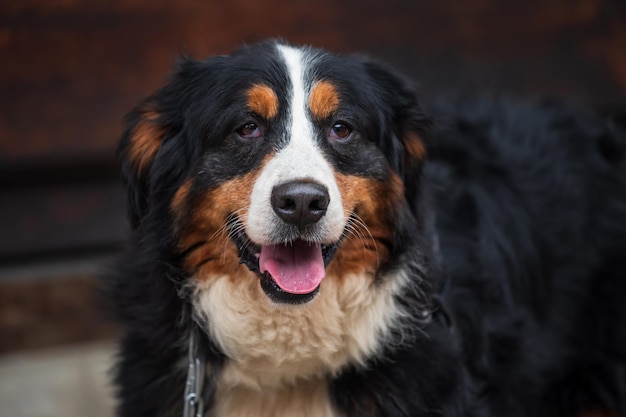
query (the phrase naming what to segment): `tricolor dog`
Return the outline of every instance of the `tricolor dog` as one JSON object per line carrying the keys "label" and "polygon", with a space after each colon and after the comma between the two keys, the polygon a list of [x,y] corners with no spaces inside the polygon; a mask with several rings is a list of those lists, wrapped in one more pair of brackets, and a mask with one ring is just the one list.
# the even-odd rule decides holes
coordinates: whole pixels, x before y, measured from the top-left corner
{"label": "tricolor dog", "polygon": [[[120,417],[180,417],[191,398],[197,415],[214,417],[523,416],[575,417],[588,413],[626,413],[626,136],[599,119],[554,103],[527,105],[482,102],[440,104],[424,110],[411,83],[385,66],[361,56],[345,56],[273,40],[202,61],[183,59],[164,86],[130,112],[118,152],[128,193],[131,240],[107,280],[108,294],[123,330],[116,373]],[[190,360],[195,373],[191,380],[201,388],[190,389]]]}

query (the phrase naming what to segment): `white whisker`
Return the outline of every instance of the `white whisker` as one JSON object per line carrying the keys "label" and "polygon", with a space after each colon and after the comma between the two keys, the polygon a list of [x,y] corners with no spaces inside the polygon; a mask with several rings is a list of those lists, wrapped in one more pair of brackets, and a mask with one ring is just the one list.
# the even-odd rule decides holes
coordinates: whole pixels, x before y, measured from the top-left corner
{"label": "white whisker", "polygon": [[368,250],[366,243],[369,239],[371,242],[376,253],[377,267],[380,266],[380,255],[376,241],[365,222],[354,212],[351,217],[352,221],[349,225],[348,231],[352,233],[359,238],[363,244],[363,250]]}

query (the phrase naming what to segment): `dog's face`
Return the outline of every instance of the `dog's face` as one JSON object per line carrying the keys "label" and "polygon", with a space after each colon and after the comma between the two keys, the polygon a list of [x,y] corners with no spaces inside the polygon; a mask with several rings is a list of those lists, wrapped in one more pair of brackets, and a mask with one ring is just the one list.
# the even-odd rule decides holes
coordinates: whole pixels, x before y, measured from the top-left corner
{"label": "dog's face", "polygon": [[360,360],[379,346],[385,331],[402,313],[393,298],[406,286],[406,275],[400,266],[404,245],[411,246],[411,236],[403,231],[418,222],[409,206],[419,172],[424,151],[419,135],[428,123],[418,107],[413,93],[400,78],[368,60],[331,55],[317,50],[296,48],[278,43],[264,43],[203,62],[185,61],[163,89],[149,99],[129,117],[129,126],[120,148],[131,199],[131,217],[136,233],[147,236],[156,232],[166,250],[172,253],[194,288],[193,304],[223,353],[240,363],[266,361],[268,367],[286,366],[296,374],[338,368],[350,360]]}

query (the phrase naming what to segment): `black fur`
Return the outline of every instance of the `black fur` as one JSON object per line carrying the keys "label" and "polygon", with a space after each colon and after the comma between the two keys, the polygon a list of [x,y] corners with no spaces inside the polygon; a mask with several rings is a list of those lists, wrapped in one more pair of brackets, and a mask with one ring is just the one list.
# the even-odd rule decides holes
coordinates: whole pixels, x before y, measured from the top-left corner
{"label": "black fur", "polygon": [[[417,316],[427,305],[434,308],[433,319],[401,343],[388,346],[364,366],[353,363],[329,380],[330,395],[337,409],[346,416],[575,416],[588,411],[613,411],[626,416],[626,144],[626,135],[592,116],[556,103],[525,105],[499,102],[445,103],[431,108],[436,124],[424,114],[409,83],[382,66],[361,57],[339,57],[312,50],[322,60],[320,74],[338,81],[341,96],[352,97],[354,124],[363,124],[361,147],[325,151],[344,174],[385,178],[383,167],[390,166],[405,182],[406,203],[398,208],[394,248],[387,270],[402,262],[413,262],[415,277],[424,275],[425,284],[415,291],[408,291],[398,302],[414,306]],[[166,86],[130,115],[119,154],[129,194],[130,221],[133,227],[129,248],[118,260],[117,272],[106,279],[110,299],[124,330],[116,376],[121,416],[181,416],[186,372],[186,351],[189,332],[199,328],[192,316],[187,279],[172,234],[170,204],[177,188],[190,173],[202,176],[198,192],[255,167],[269,148],[240,150],[228,138],[235,127],[229,116],[243,112],[241,103],[228,101],[229,93],[260,79],[284,87],[270,42],[246,49],[230,58],[220,57],[203,62],[185,61]],[[165,133],[159,150],[146,172],[138,173],[127,158],[130,137],[146,108],[156,111]],[[402,138],[407,132],[418,133],[427,144],[428,163],[406,158]],[[206,335],[202,340],[202,351],[216,373],[227,359]],[[214,379],[207,378],[205,392],[207,408],[211,407]]]}
{"label": "black fur", "polygon": [[439,106],[439,115],[449,128],[432,137],[427,175],[433,184],[436,216],[447,280],[441,299],[447,308],[464,346],[464,360],[479,409],[490,415],[576,415],[580,410],[607,409],[625,413],[626,310],[618,300],[626,290],[626,161],[623,157],[626,146],[626,137],[595,118],[555,103],[545,103],[530,107],[501,103],[475,103],[471,106]]}

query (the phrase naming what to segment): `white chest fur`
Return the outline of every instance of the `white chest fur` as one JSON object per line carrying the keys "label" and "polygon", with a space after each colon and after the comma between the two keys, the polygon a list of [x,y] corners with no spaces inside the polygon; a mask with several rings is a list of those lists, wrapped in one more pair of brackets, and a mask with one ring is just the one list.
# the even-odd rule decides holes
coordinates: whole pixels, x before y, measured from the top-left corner
{"label": "white chest fur", "polygon": [[326,379],[337,373],[349,363],[361,363],[380,349],[389,335],[389,330],[408,318],[406,313],[397,304],[394,297],[407,283],[405,273],[375,283],[372,276],[352,275],[336,279],[327,276],[316,298],[305,305],[281,305],[271,302],[254,279],[233,279],[229,277],[212,277],[197,282],[195,303],[196,311],[205,321],[208,331],[229,360],[216,379],[216,394],[213,408],[208,415],[212,417],[270,417],[337,417],[329,399]]}
{"label": "white chest fur", "polygon": [[242,375],[235,365],[228,365],[223,372],[214,397],[214,405],[207,417],[339,417],[328,396],[327,385],[323,379],[316,379],[300,381],[275,387],[253,387],[239,383]]}

